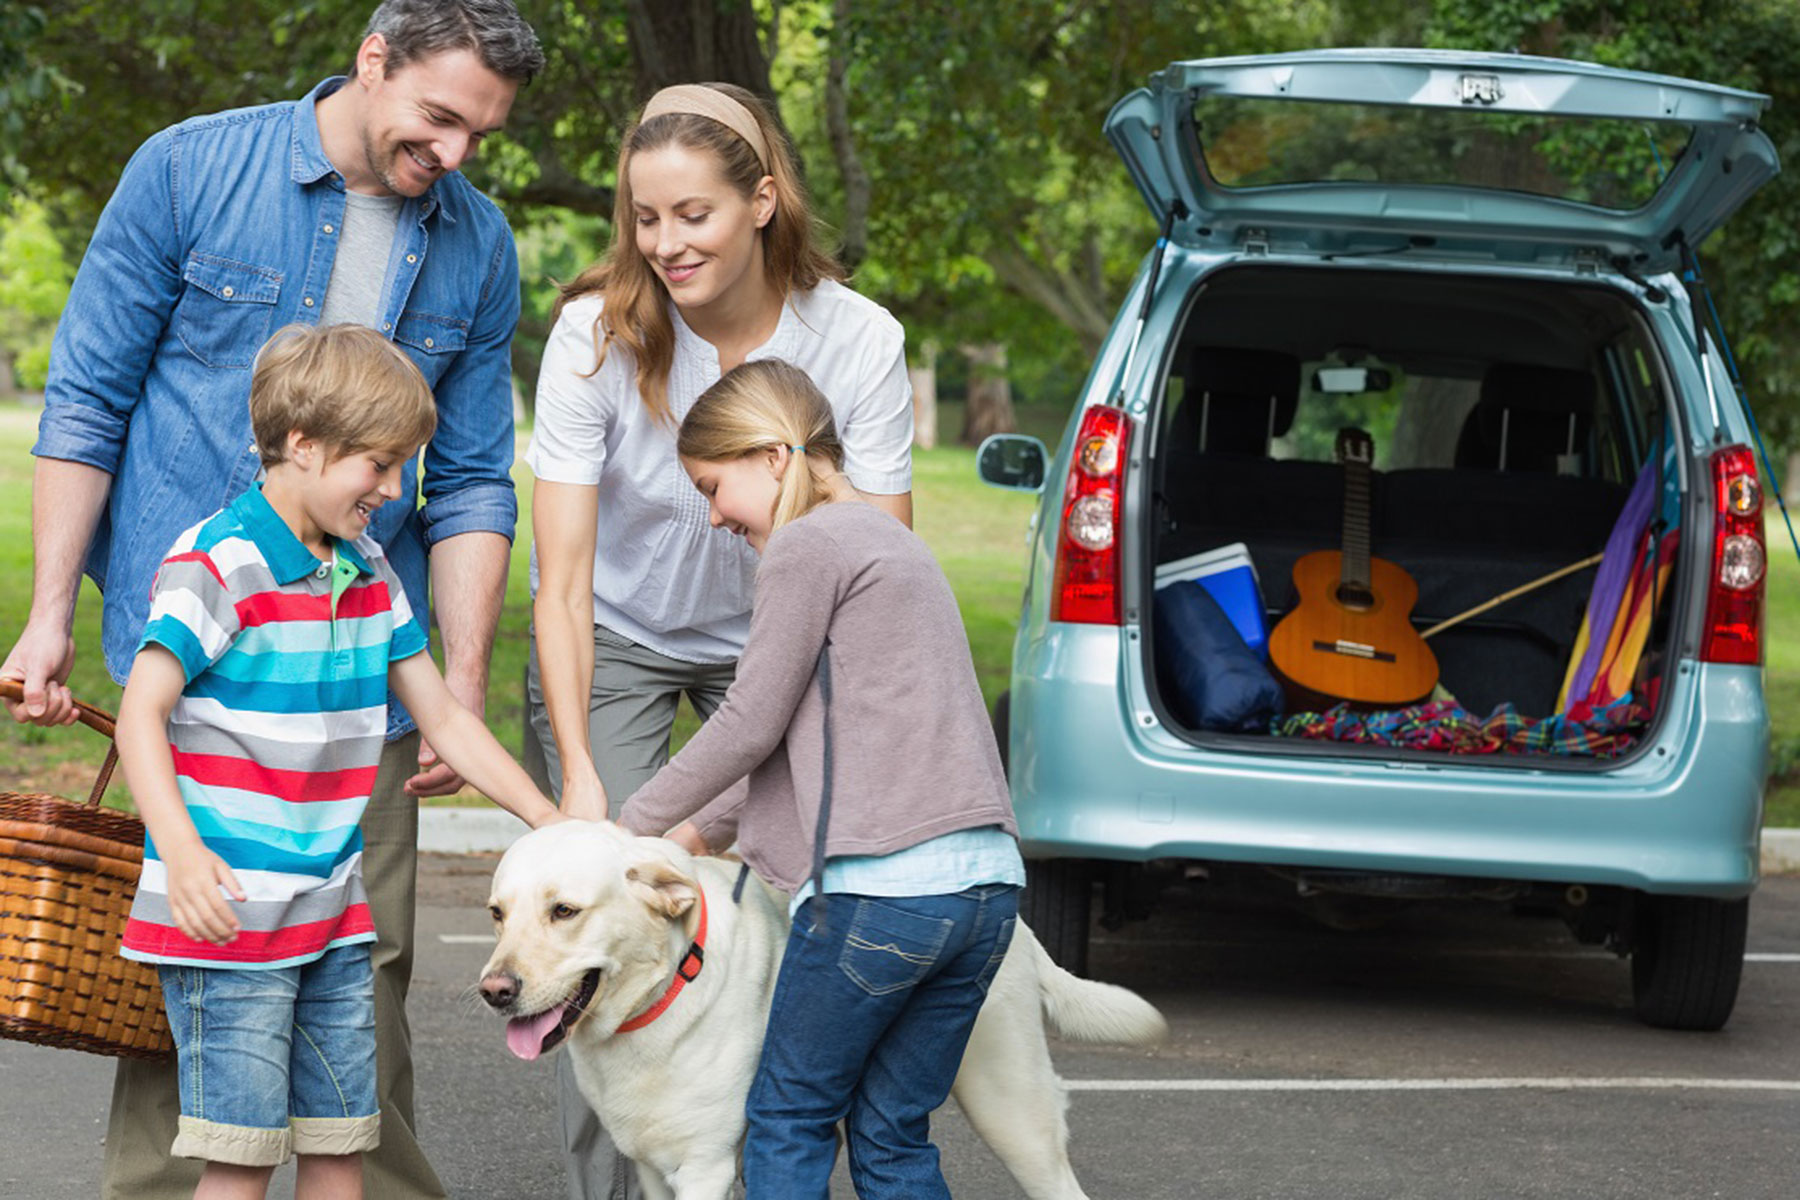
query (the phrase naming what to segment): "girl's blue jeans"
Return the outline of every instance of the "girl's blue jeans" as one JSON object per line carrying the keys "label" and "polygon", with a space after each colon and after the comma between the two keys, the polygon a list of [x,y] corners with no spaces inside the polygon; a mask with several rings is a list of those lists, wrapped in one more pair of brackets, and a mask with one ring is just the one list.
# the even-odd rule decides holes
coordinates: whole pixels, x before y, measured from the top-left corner
{"label": "girl's blue jeans", "polygon": [[824,1200],[835,1155],[834,1125],[846,1119],[850,1175],[861,1200],[950,1200],[930,1137],[929,1116],[949,1097],[973,1024],[1012,937],[1017,917],[1018,887],[993,883],[953,894],[912,897],[874,897],[835,892],[807,899],[796,915],[776,985],[761,1061],[748,1099],[744,1173],[749,1200]]}

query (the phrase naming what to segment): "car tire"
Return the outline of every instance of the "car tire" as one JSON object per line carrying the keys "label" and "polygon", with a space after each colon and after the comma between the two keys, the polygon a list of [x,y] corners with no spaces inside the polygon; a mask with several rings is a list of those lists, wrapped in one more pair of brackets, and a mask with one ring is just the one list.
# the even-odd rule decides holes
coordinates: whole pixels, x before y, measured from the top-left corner
{"label": "car tire", "polygon": [[1740,982],[1747,929],[1748,899],[1724,900],[1697,897],[1640,895],[1637,900],[1632,955],[1632,980],[1635,1010],[1640,1019],[1653,1027],[1697,1031],[1714,1031],[1723,1027],[1732,1012]]}
{"label": "car tire", "polygon": [[1093,874],[1089,862],[1078,859],[1029,860],[1026,864],[1027,883],[1020,900],[1020,916],[1056,964],[1078,976],[1087,976],[1093,884]]}

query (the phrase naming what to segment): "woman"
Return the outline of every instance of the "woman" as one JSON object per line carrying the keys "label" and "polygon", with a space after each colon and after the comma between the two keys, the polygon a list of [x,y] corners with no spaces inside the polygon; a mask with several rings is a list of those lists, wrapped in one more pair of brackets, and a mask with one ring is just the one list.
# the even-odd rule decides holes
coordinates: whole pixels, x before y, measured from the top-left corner
{"label": "woman", "polygon": [[[677,458],[674,439],[681,418],[702,391],[743,360],[779,357],[800,367],[830,400],[844,445],[846,475],[869,500],[909,524],[912,418],[901,327],[886,311],[841,285],[842,270],[816,245],[812,216],[787,139],[769,109],[743,88],[711,83],[667,88],[653,97],[623,143],[618,168],[613,241],[605,258],[566,287],[542,365],[528,463],[534,473],[534,645],[529,691],[533,721],[565,814],[592,819],[610,815],[667,760],[670,729],[683,692],[704,718],[721,703],[747,634],[756,554],[727,531],[709,528],[707,501],[694,490]],[[565,1133],[587,1185],[603,1188],[608,1151],[565,1071]]]}

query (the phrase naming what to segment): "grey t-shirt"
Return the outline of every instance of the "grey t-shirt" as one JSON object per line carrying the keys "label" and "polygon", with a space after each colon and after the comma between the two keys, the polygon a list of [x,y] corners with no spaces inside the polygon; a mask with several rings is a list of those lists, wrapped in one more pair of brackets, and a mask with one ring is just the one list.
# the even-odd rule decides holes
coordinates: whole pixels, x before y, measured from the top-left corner
{"label": "grey t-shirt", "polygon": [[405,197],[397,196],[373,196],[346,191],[346,204],[336,257],[320,315],[320,324],[351,323],[378,328],[389,259]]}

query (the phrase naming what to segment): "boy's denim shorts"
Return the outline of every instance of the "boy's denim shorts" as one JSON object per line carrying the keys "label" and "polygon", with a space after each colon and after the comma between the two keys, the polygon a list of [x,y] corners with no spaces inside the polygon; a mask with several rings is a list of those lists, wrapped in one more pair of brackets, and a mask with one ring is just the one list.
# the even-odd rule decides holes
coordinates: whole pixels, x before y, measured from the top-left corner
{"label": "boy's denim shorts", "polygon": [[373,985],[368,943],[333,948],[318,960],[274,970],[161,965],[158,973],[177,1053],[181,1115],[173,1155],[252,1167],[277,1166],[293,1155],[347,1155],[372,1149],[379,1143]]}

